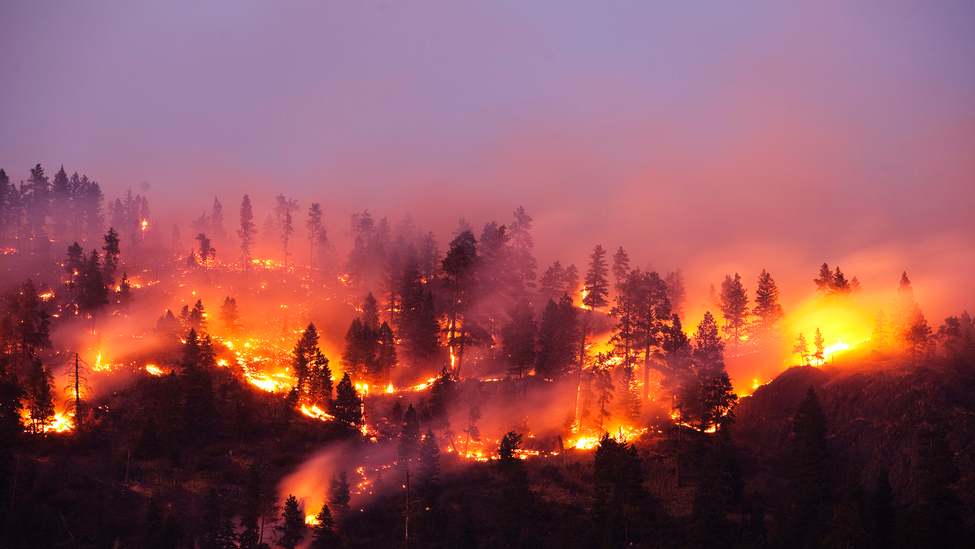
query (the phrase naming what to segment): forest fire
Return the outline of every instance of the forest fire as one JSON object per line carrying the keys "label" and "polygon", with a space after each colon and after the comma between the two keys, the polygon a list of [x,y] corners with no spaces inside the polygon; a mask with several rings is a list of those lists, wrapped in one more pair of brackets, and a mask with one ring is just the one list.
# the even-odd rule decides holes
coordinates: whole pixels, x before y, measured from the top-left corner
{"label": "forest fire", "polygon": [[[468,230],[453,241],[447,257],[429,263],[440,278],[421,274],[415,248],[403,247],[411,269],[389,275],[387,263],[372,259],[373,281],[381,296],[362,291],[363,275],[329,274],[268,258],[242,264],[217,260],[205,249],[168,267],[151,285],[133,282],[113,284],[113,302],[94,313],[78,303],[47,298],[28,283],[21,292],[49,308],[58,330],[71,330],[70,322],[92,322],[77,339],[94,356],[90,379],[76,366],[76,388],[63,409],[107,398],[112,404],[91,409],[92,430],[122,412],[141,430],[124,441],[127,461],[151,462],[182,452],[226,454],[226,463],[252,463],[254,459],[236,449],[243,441],[263,447],[273,467],[300,465],[291,478],[277,472],[280,492],[266,496],[293,505],[285,494],[303,499],[305,508],[293,510],[307,526],[321,527],[321,505],[335,515],[334,524],[350,525],[353,504],[363,517],[389,499],[408,498],[411,517],[434,475],[493,475],[515,463],[539,471],[532,483],[541,487],[569,464],[595,460],[596,453],[641,450],[676,469],[675,451],[700,452],[732,420],[740,395],[756,399],[775,377],[747,369],[745,387],[735,394],[724,360],[746,361],[762,352],[801,365],[836,367],[840,353],[879,345],[870,332],[864,306],[833,284],[791,315],[782,314],[771,277],[763,272],[752,309],[740,277],[728,276],[714,302],[715,313],[705,309],[691,334],[674,311],[684,304],[680,278],[614,265],[621,281],[614,294],[607,283],[568,287],[550,275],[543,290],[529,290],[523,279],[517,288],[485,290],[467,286],[491,279],[492,271],[513,272],[514,266],[449,260],[472,252]],[[34,394],[22,402],[21,423],[34,434],[74,436],[78,431],[69,412],[54,413]],[[138,387],[95,397],[88,383],[125,385],[125,376],[141,370]],[[123,402],[137,391],[159,414],[133,417]],[[218,450],[189,427],[207,430],[234,426]],[[605,250],[595,247],[587,279],[598,280]],[[50,287],[68,287],[85,269],[62,273]],[[135,324],[140,314],[156,314],[166,312],[153,324]],[[24,376],[37,385],[45,374],[42,366]],[[916,305],[902,297],[895,315]],[[321,444],[322,461],[307,456]],[[932,345],[949,351],[947,336]],[[569,295],[582,295],[586,302],[576,304]],[[692,450],[679,450],[685,438]]]}

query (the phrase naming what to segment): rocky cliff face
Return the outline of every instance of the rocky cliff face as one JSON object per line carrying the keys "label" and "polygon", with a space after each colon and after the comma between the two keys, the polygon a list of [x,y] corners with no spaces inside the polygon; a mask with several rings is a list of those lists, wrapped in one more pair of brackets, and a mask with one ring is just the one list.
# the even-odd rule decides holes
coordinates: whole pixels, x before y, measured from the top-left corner
{"label": "rocky cliff face", "polygon": [[961,479],[956,487],[968,510],[975,509],[975,360],[957,360],[950,364],[942,360],[931,360],[920,366],[909,366],[909,358],[903,361],[874,352],[856,363],[831,368],[797,367],[789,369],[748,397],[742,398],[736,410],[738,418],[734,434],[745,455],[755,489],[765,491],[771,486],[783,487],[791,455],[791,416],[808,388],[812,386],[817,392],[826,414],[831,465],[831,479],[834,486],[841,485],[852,459],[856,459],[865,487],[870,491],[880,466],[888,465],[897,503],[908,506],[916,499],[920,490],[920,476],[918,472],[917,431],[924,421],[941,421],[947,428],[947,439],[955,456]]}

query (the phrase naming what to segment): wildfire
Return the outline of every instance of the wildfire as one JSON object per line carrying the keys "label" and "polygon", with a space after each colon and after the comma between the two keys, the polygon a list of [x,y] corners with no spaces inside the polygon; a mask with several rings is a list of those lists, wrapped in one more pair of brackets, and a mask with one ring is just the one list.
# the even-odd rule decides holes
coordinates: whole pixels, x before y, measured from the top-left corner
{"label": "wildfire", "polygon": [[387,387],[386,389],[386,393],[389,394],[395,393],[394,392],[394,387],[392,383],[390,382]]}
{"label": "wildfire", "polygon": [[158,367],[154,365],[146,365],[145,370],[150,374],[156,376],[161,376],[166,373]]}
{"label": "wildfire", "polygon": [[318,526],[319,524],[319,520],[318,520],[316,515],[306,515],[305,518],[305,524],[308,526]]}
{"label": "wildfire", "polygon": [[334,416],[327,413],[321,409],[316,405],[311,405],[303,404],[301,408],[302,413],[309,417],[310,417],[324,421],[330,420],[334,420]]}

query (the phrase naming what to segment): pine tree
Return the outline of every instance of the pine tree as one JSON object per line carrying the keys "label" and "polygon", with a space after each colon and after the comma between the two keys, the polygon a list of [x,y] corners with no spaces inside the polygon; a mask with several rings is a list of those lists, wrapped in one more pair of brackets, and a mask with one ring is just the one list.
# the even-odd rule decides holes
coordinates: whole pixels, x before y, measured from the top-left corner
{"label": "pine tree", "polygon": [[540,280],[540,292],[544,298],[553,299],[566,292],[565,286],[565,270],[561,265],[559,261],[555,261],[543,274]]}
{"label": "pine tree", "polygon": [[823,364],[825,360],[825,341],[818,326],[815,333],[814,342],[815,351],[812,356],[816,364]]}
{"label": "pine tree", "polygon": [[379,328],[378,337],[378,349],[376,357],[376,364],[378,373],[388,382],[391,377],[391,371],[397,365],[398,361],[393,330],[385,320]]}
{"label": "pine tree", "polygon": [[686,294],[684,278],[682,270],[678,268],[674,271],[668,273],[665,280],[667,289],[667,296],[670,303],[672,312],[680,316],[684,316],[684,303],[686,300]]}
{"label": "pine tree", "polygon": [[608,305],[608,283],[607,278],[608,270],[605,258],[606,252],[601,245],[597,245],[594,249],[590,257],[590,262],[585,281],[584,292],[585,295],[582,301],[584,307],[591,309],[597,309]]}
{"label": "pine tree", "polygon": [[399,466],[404,469],[409,467],[409,463],[413,460],[417,450],[420,438],[419,423],[416,412],[411,403],[404,414],[404,422],[399,437],[399,442],[397,448],[399,459]]}
{"label": "pine tree", "polygon": [[630,271],[629,262],[629,257],[622,245],[613,256],[613,265],[612,269],[615,280],[615,289],[620,293],[623,282],[627,277]]}
{"label": "pine tree", "polygon": [[240,221],[240,229],[237,230],[237,234],[241,241],[242,258],[245,264],[246,268],[250,268],[251,260],[251,254],[250,247],[254,240],[257,230],[255,225],[251,202],[248,195],[245,194],[242,200],[239,217]]}
{"label": "pine tree", "polygon": [[225,325],[226,329],[230,331],[232,335],[236,334],[237,324],[239,317],[236,300],[237,299],[227,296],[224,301],[221,307],[220,314],[221,319]]}
{"label": "pine tree", "polygon": [[211,245],[211,239],[206,236],[206,234],[201,232],[197,235],[196,239],[199,243],[199,252],[200,260],[205,270],[209,263],[209,260],[215,257],[216,252],[215,248]]}
{"label": "pine tree", "polygon": [[535,285],[537,262],[533,254],[534,242],[530,232],[533,220],[527,213],[523,207],[519,206],[513,213],[514,219],[510,226],[510,262],[512,274],[521,286],[535,287]]}
{"label": "pine tree", "polygon": [[102,249],[105,251],[104,262],[102,267],[105,284],[110,287],[114,284],[114,276],[119,266],[120,246],[119,234],[111,227],[108,232],[104,237],[105,245]]}
{"label": "pine tree", "polygon": [[323,212],[319,203],[312,203],[309,208],[308,213],[308,219],[306,223],[310,248],[309,261],[309,265],[315,265],[315,250],[319,243],[318,239],[323,230],[322,223]]}
{"label": "pine tree", "polygon": [[530,531],[533,520],[534,495],[530,490],[526,467],[517,456],[523,436],[511,430],[503,436],[498,449],[498,467],[502,480],[500,495],[500,535],[502,545],[508,547],[531,546],[532,535]]}
{"label": "pine tree", "polygon": [[277,542],[278,546],[284,549],[295,549],[304,536],[306,527],[302,514],[298,507],[298,502],[294,495],[289,495],[285,503],[281,519],[283,524],[279,526],[280,536]]}
{"label": "pine tree", "polygon": [[244,489],[244,496],[240,511],[240,524],[242,531],[239,538],[240,544],[240,549],[259,549],[259,544],[261,527],[259,523],[261,512],[261,477],[256,464],[252,464],[249,469],[247,482]]}
{"label": "pine tree", "polygon": [[336,397],[332,404],[332,414],[339,420],[356,427],[360,426],[362,422],[362,400],[358,395],[353,385],[348,373],[345,373],[336,390]]}
{"label": "pine tree", "polygon": [[755,305],[753,311],[755,322],[750,330],[753,337],[759,345],[766,346],[773,345],[780,341],[781,322],[784,317],[784,311],[778,302],[779,291],[774,281],[769,273],[764,268],[758,279],[758,286],[755,293]]}
{"label": "pine tree", "polygon": [[510,311],[511,320],[502,330],[502,354],[508,361],[511,366],[508,370],[510,374],[520,377],[530,371],[535,362],[536,356],[536,334],[538,330],[538,324],[534,319],[534,314],[530,302],[526,299],[521,299]]}
{"label": "pine tree", "polygon": [[437,492],[439,469],[439,449],[434,435],[432,429],[429,429],[419,444],[418,459],[418,470],[417,479],[422,490],[426,493],[425,498],[428,499]]}
{"label": "pine tree", "polygon": [[443,274],[442,287],[448,298],[448,323],[447,327],[448,343],[452,353],[457,349],[457,363],[453,367],[455,376],[459,377],[464,349],[468,341],[471,327],[467,313],[471,310],[474,303],[477,280],[476,273],[480,260],[476,248],[477,241],[470,229],[460,233],[451,243],[450,249],[441,263],[441,269]]}
{"label": "pine tree", "polygon": [[550,299],[545,309],[539,327],[539,348],[535,370],[537,375],[544,379],[559,379],[569,374],[573,371],[576,349],[580,338],[579,325],[577,317],[577,310],[566,293],[557,304]]}
{"label": "pine tree", "polygon": [[281,227],[281,240],[283,244],[284,254],[284,265],[286,272],[288,268],[288,245],[292,235],[294,234],[293,221],[290,209],[284,213],[284,215]]}
{"label": "pine tree", "polygon": [[34,357],[31,364],[31,368],[25,384],[26,388],[27,411],[30,415],[31,429],[32,433],[40,433],[49,425],[53,419],[55,412],[52,384],[53,378],[51,371],[42,365],[40,358]]}
{"label": "pine tree", "polygon": [[316,357],[320,352],[318,345],[319,341],[319,336],[313,323],[309,323],[301,338],[292,351],[292,368],[295,378],[295,386],[300,397],[308,392],[311,376],[310,367],[314,364]]}
{"label": "pine tree", "polygon": [[635,372],[632,365],[625,365],[620,368],[621,374],[617,400],[620,411],[623,417],[632,424],[636,423],[640,416],[641,401],[637,389]]}
{"label": "pine tree", "polygon": [[310,545],[310,549],[341,549],[342,545],[342,541],[335,530],[335,523],[332,517],[331,512],[326,501],[322,506],[321,510],[315,518],[315,523],[312,527],[312,540]]}
{"label": "pine tree", "polygon": [[222,205],[217,197],[215,197],[211,212],[209,229],[212,236],[218,243],[226,243],[227,237],[227,233],[223,224],[224,218],[222,211]]}
{"label": "pine tree", "polygon": [[336,516],[340,522],[348,515],[349,509],[349,503],[351,499],[350,488],[347,479],[347,475],[346,471],[340,471],[337,476],[333,476],[330,482],[329,489],[329,503],[335,511]]}
{"label": "pine tree", "polygon": [[776,535],[783,540],[788,540],[800,547],[819,547],[828,517],[829,505],[829,489],[828,458],[826,442],[826,418],[815,391],[811,386],[794,413],[792,421],[793,442],[792,447],[792,469],[790,477],[790,485],[792,489],[792,501],[786,521]]}
{"label": "pine tree", "polygon": [[736,272],[733,279],[729,274],[722,283],[719,298],[720,309],[725,322],[723,329],[732,341],[733,347],[737,350],[742,340],[746,327],[749,314],[747,292],[742,284],[740,275]]}
{"label": "pine tree", "polygon": [[793,354],[798,354],[800,358],[800,365],[802,366],[809,365],[809,358],[810,356],[808,343],[804,335],[800,333],[793,348]]}
{"label": "pine tree", "polygon": [[66,238],[69,230],[69,222],[72,218],[71,205],[71,190],[68,176],[62,164],[60,169],[54,177],[51,187],[51,204],[52,232],[53,240],[59,241]]}
{"label": "pine tree", "polygon": [[102,272],[99,266],[99,257],[96,249],[92,251],[78,279],[78,304],[79,312],[87,314],[93,321],[97,315],[109,302],[109,290],[104,280]]}

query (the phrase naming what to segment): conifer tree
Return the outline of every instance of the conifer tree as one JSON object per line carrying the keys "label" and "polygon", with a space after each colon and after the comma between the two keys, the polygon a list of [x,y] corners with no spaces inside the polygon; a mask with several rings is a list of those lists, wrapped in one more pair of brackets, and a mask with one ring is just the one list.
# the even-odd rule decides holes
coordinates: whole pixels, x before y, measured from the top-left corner
{"label": "conifer tree", "polygon": [[309,261],[309,265],[315,265],[315,252],[316,248],[319,244],[318,240],[323,231],[322,222],[323,212],[319,203],[312,203],[309,208],[308,213],[308,219],[306,223],[306,228],[308,231],[308,236],[310,248]]}
{"label": "conifer tree", "polygon": [[437,490],[439,470],[439,449],[434,435],[432,429],[429,429],[419,444],[418,459],[418,469],[417,480],[424,491],[429,495],[435,494]]}
{"label": "conifer tree", "polygon": [[378,336],[378,351],[376,357],[376,363],[378,372],[385,380],[389,381],[391,376],[391,372],[398,362],[393,331],[387,322],[383,321],[379,329]]}
{"label": "conifer tree", "polygon": [[226,296],[220,311],[220,316],[226,328],[230,331],[232,335],[236,335],[237,326],[237,322],[239,318],[239,314],[237,306],[236,299],[229,296]]}
{"label": "conifer tree", "polygon": [[211,239],[206,234],[201,232],[197,235],[196,239],[199,243],[199,250],[198,248],[201,263],[204,267],[205,270],[208,265],[210,260],[215,257],[216,252],[215,248],[211,245]]}
{"label": "conifer tree", "polygon": [[353,385],[348,373],[345,373],[336,390],[336,397],[332,404],[332,414],[339,420],[356,427],[360,426],[362,422],[362,400],[358,395]]}
{"label": "conifer tree", "polygon": [[674,271],[668,273],[665,280],[667,291],[667,296],[671,306],[671,311],[679,316],[684,316],[684,303],[686,300],[686,294],[684,278],[682,270],[678,268]]}
{"label": "conifer tree", "polygon": [[509,374],[516,375],[520,378],[531,369],[535,362],[536,357],[535,344],[536,334],[538,330],[538,324],[534,319],[534,315],[530,302],[526,299],[521,299],[510,311],[511,320],[502,330],[502,354],[510,363]]}
{"label": "conifer tree", "polygon": [[251,254],[250,247],[254,240],[257,230],[253,219],[254,217],[251,202],[248,195],[245,194],[242,200],[239,217],[240,221],[240,229],[237,230],[237,234],[241,241],[241,246],[242,258],[246,268],[250,268],[251,260]]}
{"label": "conifer tree", "polygon": [[416,454],[420,438],[419,423],[416,411],[411,403],[405,412],[403,425],[399,437],[399,442],[397,448],[399,459],[399,464],[401,468],[408,468],[410,463]]}
{"label": "conifer tree", "polygon": [[742,340],[747,324],[747,320],[749,315],[747,291],[742,284],[740,275],[736,272],[733,279],[729,274],[722,283],[719,298],[720,309],[725,323],[723,328],[726,335],[731,339],[733,347],[737,350]]}
{"label": "conifer tree", "polygon": [[306,528],[304,519],[299,509],[297,500],[294,495],[289,495],[285,503],[281,519],[283,524],[279,525],[280,536],[277,542],[279,547],[283,549],[295,549],[304,536]]}
{"label": "conifer tree", "polygon": [[758,284],[755,294],[755,305],[753,311],[755,322],[752,326],[750,331],[753,337],[759,345],[771,345],[779,341],[782,320],[784,316],[783,309],[778,302],[779,292],[776,284],[769,273],[764,268],[758,279]]}
{"label": "conifer tree", "polygon": [[537,375],[545,379],[559,379],[571,373],[574,365],[575,353],[580,337],[579,325],[577,317],[577,310],[574,306],[570,297],[566,293],[560,300],[558,304],[550,299],[544,311],[542,319],[539,325],[539,350],[535,369]]}
{"label": "conifer tree", "polygon": [[105,246],[101,249],[105,251],[102,276],[106,286],[111,287],[114,283],[114,277],[119,265],[120,259],[120,241],[119,234],[111,227],[104,237]]}
{"label": "conifer tree", "polygon": [[30,415],[31,429],[32,433],[40,433],[50,424],[54,417],[55,409],[52,386],[53,376],[50,370],[43,366],[39,357],[33,357],[30,370],[26,382],[26,390],[27,410]]}
{"label": "conifer tree", "polygon": [[825,360],[825,341],[819,328],[817,326],[814,338],[814,344],[815,350],[812,356],[816,364],[823,364]]}
{"label": "conifer tree", "polygon": [[815,390],[811,386],[794,413],[792,421],[792,468],[790,478],[790,485],[792,489],[792,500],[785,522],[776,534],[778,538],[789,541],[800,547],[819,547],[829,515],[829,489],[828,458],[826,440],[826,418]]}
{"label": "conifer tree", "polygon": [[608,283],[607,279],[608,269],[605,258],[606,252],[601,245],[597,245],[594,249],[590,257],[589,269],[586,276],[584,290],[585,296],[582,301],[583,305],[590,309],[597,309],[608,305]]}
{"label": "conifer tree", "polygon": [[519,206],[513,213],[514,219],[510,226],[510,261],[512,273],[521,286],[535,287],[537,262],[533,254],[534,242],[530,232],[533,220],[527,213],[523,207]]}
{"label": "conifer tree", "polygon": [[540,292],[544,298],[553,299],[568,291],[565,287],[565,270],[561,265],[559,261],[555,261],[543,274],[540,280]]}
{"label": "conifer tree", "polygon": [[310,549],[341,549],[342,545],[342,541],[335,530],[335,523],[332,516],[327,502],[324,502],[321,510],[315,518],[315,523],[312,527],[312,540],[310,545]]}
{"label": "conifer tree", "polygon": [[799,355],[800,361],[800,365],[803,366],[809,365],[809,358],[810,356],[808,343],[804,335],[800,333],[793,348],[793,354]]}
{"label": "conifer tree", "polygon": [[335,514],[339,521],[343,520],[348,515],[349,509],[349,503],[351,499],[350,488],[347,479],[347,473],[343,470],[332,477],[329,487],[329,503],[335,510]]}
{"label": "conifer tree", "polygon": [[615,287],[618,293],[621,291],[621,287],[630,270],[629,263],[629,257],[622,245],[613,256],[613,265],[612,269],[615,280]]}

